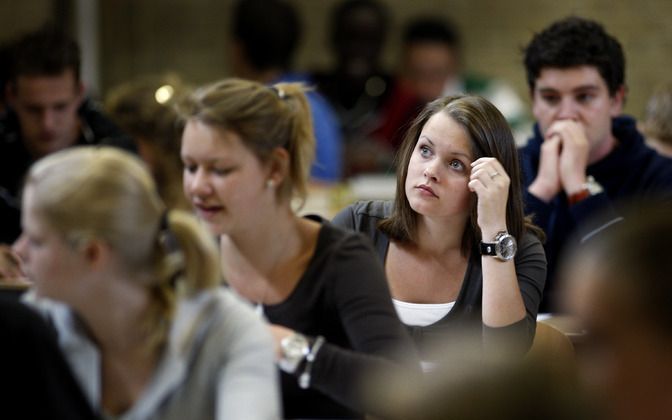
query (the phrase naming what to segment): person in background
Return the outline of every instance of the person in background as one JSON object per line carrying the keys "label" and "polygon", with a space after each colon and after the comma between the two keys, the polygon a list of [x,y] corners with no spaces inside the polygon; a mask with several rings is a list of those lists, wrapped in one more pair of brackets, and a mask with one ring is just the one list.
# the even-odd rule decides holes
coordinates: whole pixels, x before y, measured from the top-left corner
{"label": "person in background", "polygon": [[28,277],[36,284],[24,300],[42,312],[57,332],[59,343],[89,403],[105,418],[140,419],[154,418],[171,419],[271,419],[280,416],[279,394],[270,334],[251,308],[220,286],[221,275],[215,242],[188,212],[167,209],[158,196],[151,176],[140,159],[116,148],[101,147],[77,147],[50,154],[33,165],[27,176],[23,198],[22,235],[13,246],[23,260]]}
{"label": "person in background", "polygon": [[185,210],[192,209],[183,193],[182,186],[182,163],[180,159],[180,133],[175,105],[186,90],[181,81],[175,76],[168,76],[139,79],[118,86],[111,91],[106,100],[105,107],[111,118],[127,133],[134,139],[141,157],[148,165],[159,190],[159,194],[168,207]]}
{"label": "person in background", "polygon": [[[646,146],[633,118],[621,115],[626,92],[624,53],[618,40],[607,33],[598,22],[579,17],[568,17],[555,22],[534,36],[523,52],[534,117],[537,121],[532,138],[521,151],[521,162],[524,178],[526,213],[534,215],[534,222],[547,233],[545,248],[548,261],[548,281],[542,311],[555,311],[556,267],[561,253],[582,241],[589,240],[592,235],[620,218],[613,205],[616,201],[635,197],[670,196],[672,189],[672,160],[661,156]],[[603,220],[591,219],[597,210],[602,210]]]}
{"label": "person in background", "polygon": [[132,142],[85,97],[85,90],[80,77],[80,51],[76,42],[60,31],[48,25],[36,31],[26,34],[11,47],[10,60],[10,74],[5,91],[8,110],[0,119],[0,215],[3,221],[0,225],[0,243],[11,243],[20,235],[20,211],[19,194],[24,177],[30,165],[38,159],[52,153],[77,144],[95,144],[106,143],[132,149]]}
{"label": "person in background", "polygon": [[641,123],[641,129],[646,138],[646,143],[660,154],[668,157],[672,157],[672,84],[666,84],[658,87],[649,99],[647,103],[643,120]]}
{"label": "person in background", "polygon": [[404,29],[401,50],[400,77],[404,85],[419,98],[420,102],[424,104],[443,96],[465,93],[483,96],[495,105],[505,117],[512,129],[517,143],[522,142],[518,139],[528,134],[522,130],[528,130],[530,123],[525,104],[512,87],[501,80],[482,76],[465,70],[462,37],[456,25],[448,19],[431,16],[419,16],[407,22]]}
{"label": "person in background", "polygon": [[[308,75],[290,71],[293,56],[301,39],[302,31],[301,23],[292,5],[282,0],[240,0],[234,5],[232,20],[232,43],[230,49],[233,69],[236,76],[268,84],[283,82],[299,82],[312,83]],[[316,141],[316,150],[315,159],[311,167],[311,180],[321,183],[333,183],[341,180],[343,171],[343,150],[341,130],[338,118],[328,101],[317,91],[306,92],[311,110]]]}
{"label": "person in background", "polygon": [[410,127],[398,155],[396,200],[359,202],[344,209],[333,220],[334,224],[361,232],[373,240],[379,258],[384,265],[396,310],[413,337],[427,368],[432,369],[436,350],[442,343],[465,331],[475,331],[482,340],[484,351],[498,351],[500,339],[505,339],[523,354],[530,347],[535,332],[537,311],[542,296],[546,274],[546,263],[539,230],[524,217],[517,151],[510,129],[501,113],[485,99],[475,96],[450,96],[428,103]]}
{"label": "person in background", "polygon": [[255,303],[271,324],[282,382],[284,418],[359,418],[375,409],[365,403],[363,388],[367,377],[375,372],[418,367],[412,342],[394,312],[382,267],[368,241],[359,235],[339,229],[317,216],[299,217],[294,210],[295,200],[305,199],[309,167],[314,151],[314,140],[309,105],[302,84],[277,84],[270,86],[242,79],[227,79],[195,90],[180,106],[180,114],[185,122],[181,154],[184,164],[184,188],[198,215],[214,235],[218,235],[225,277],[232,288],[248,300]]}
{"label": "person in background", "polygon": [[337,4],[331,12],[329,26],[329,46],[334,57],[332,68],[313,71],[312,78],[317,84],[319,91],[324,94],[335,109],[341,125],[345,143],[344,168],[344,176],[349,177],[363,173],[388,171],[391,167],[394,149],[390,147],[388,139],[382,138],[374,133],[386,118],[387,101],[391,91],[392,77],[383,67],[381,60],[390,22],[389,12],[385,5],[376,0],[347,0]]}
{"label": "person in background", "polygon": [[636,203],[630,201],[622,212],[623,220],[599,233],[589,242],[572,250],[561,271],[564,310],[578,318],[587,334],[577,349],[577,353],[582,381],[591,392],[590,396],[606,413],[604,418],[616,420],[637,418],[659,420],[672,418],[672,305],[672,261],[669,256],[671,249],[668,238],[672,235],[672,204],[665,202],[638,199]]}

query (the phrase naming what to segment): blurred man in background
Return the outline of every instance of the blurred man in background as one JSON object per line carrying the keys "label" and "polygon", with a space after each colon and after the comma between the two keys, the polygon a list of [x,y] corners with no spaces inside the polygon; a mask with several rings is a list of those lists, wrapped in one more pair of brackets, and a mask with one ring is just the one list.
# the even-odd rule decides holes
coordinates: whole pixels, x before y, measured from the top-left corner
{"label": "blurred man in background", "polygon": [[20,234],[20,214],[19,195],[25,173],[33,162],[49,154],[74,145],[106,143],[115,144],[131,149],[130,140],[121,133],[118,128],[99,112],[90,100],[86,100],[84,87],[80,78],[80,50],[75,41],[69,38],[62,32],[50,26],[46,26],[34,32],[27,34],[12,47],[10,58],[10,75],[6,87],[7,112],[0,120],[0,215],[2,222],[0,229],[0,243],[12,243]]}

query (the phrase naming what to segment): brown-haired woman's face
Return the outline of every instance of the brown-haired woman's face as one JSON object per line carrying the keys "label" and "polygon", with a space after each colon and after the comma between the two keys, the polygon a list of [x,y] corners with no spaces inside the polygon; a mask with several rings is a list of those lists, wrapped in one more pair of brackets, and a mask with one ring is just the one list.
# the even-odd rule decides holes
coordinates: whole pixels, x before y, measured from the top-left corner
{"label": "brown-haired woman's face", "polygon": [[252,228],[257,225],[260,210],[267,208],[273,203],[275,190],[266,186],[268,171],[255,155],[244,145],[239,135],[234,132],[217,128],[196,120],[189,120],[186,125],[182,138],[181,155],[184,166],[183,179],[184,192],[192,204],[197,214],[207,225],[213,234],[230,234]]}
{"label": "brown-haired woman's face", "polygon": [[462,217],[466,221],[468,217],[471,194],[468,185],[470,170],[470,165],[473,160],[470,144],[470,139],[466,131],[445,112],[439,112],[431,117],[424,126],[409,161],[405,187],[406,196],[412,209],[421,215],[429,217]]}

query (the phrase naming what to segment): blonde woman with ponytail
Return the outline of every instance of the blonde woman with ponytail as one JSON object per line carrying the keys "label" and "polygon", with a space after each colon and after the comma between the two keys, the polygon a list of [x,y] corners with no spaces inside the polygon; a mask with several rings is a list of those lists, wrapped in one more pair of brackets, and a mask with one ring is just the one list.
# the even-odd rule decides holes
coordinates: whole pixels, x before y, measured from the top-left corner
{"label": "blonde woman with ponytail", "polygon": [[57,330],[60,344],[86,396],[103,417],[126,419],[201,419],[224,418],[270,419],[279,417],[279,396],[271,349],[271,336],[251,308],[219,286],[221,276],[216,246],[190,214],[177,210],[167,211],[148,172],[137,158],[113,148],[78,147],[51,155],[36,163],[29,172],[24,189],[23,216],[23,233],[14,248],[24,261],[27,273],[35,285],[26,300],[45,313]]}
{"label": "blonde woman with ponytail", "polygon": [[387,371],[410,362],[417,367],[413,345],[394,312],[382,267],[369,243],[360,235],[339,229],[317,216],[299,217],[291,205],[305,198],[307,177],[314,150],[314,141],[310,113],[302,84],[276,84],[271,87],[242,79],[228,79],[197,90],[180,104],[180,113],[185,123],[181,153],[184,166],[184,188],[197,213],[213,234],[219,237],[225,279],[235,291],[257,305],[272,325],[278,365],[282,373],[284,418],[352,418],[374,409],[367,405],[363,385],[367,374],[380,370]]}

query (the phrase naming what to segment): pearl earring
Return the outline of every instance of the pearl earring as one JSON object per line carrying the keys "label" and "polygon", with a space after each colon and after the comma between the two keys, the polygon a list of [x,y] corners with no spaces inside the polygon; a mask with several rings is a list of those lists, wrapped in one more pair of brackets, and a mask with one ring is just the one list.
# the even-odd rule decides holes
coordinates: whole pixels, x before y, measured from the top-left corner
{"label": "pearl earring", "polygon": [[266,187],[269,189],[274,188],[275,184],[273,180],[271,179],[270,179],[266,181]]}

